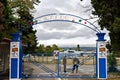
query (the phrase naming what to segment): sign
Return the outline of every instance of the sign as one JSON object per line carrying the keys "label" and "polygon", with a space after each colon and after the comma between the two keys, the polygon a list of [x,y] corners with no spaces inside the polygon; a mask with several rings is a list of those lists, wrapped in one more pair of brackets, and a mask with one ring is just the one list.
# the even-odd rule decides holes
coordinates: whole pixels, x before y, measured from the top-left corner
{"label": "sign", "polygon": [[18,80],[19,78],[19,68],[20,70],[19,65],[19,59],[20,49],[19,51],[20,47],[19,49],[20,45],[20,42],[11,42],[10,45],[10,80]]}
{"label": "sign", "polygon": [[58,50],[54,50],[53,55],[54,53],[54,58],[57,59],[58,59],[59,51]]}
{"label": "sign", "polygon": [[107,56],[106,47],[106,43],[103,41],[99,41],[98,44],[98,57],[101,58],[106,58]]}
{"label": "sign", "polygon": [[97,68],[96,66],[97,78],[100,79],[106,79],[107,77],[107,55],[106,46],[106,42],[104,41],[98,41],[98,45],[97,50],[98,53],[96,54],[98,55],[97,58]]}
{"label": "sign", "polygon": [[10,57],[13,58],[19,58],[19,42],[11,42],[10,53]]}

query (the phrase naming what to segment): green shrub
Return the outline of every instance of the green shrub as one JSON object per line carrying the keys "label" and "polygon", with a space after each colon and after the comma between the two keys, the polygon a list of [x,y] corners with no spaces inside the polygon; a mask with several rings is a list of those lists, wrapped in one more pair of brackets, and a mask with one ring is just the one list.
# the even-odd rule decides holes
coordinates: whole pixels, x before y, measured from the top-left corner
{"label": "green shrub", "polygon": [[107,62],[108,60],[109,69],[108,67],[109,72],[116,72],[117,70],[116,65],[117,67],[117,61],[115,57],[114,53],[109,53],[107,57]]}

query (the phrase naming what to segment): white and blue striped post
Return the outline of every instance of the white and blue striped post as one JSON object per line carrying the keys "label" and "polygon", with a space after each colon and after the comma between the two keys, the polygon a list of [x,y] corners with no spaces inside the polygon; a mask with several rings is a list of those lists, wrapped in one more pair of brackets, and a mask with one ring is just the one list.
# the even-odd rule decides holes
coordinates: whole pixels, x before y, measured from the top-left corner
{"label": "white and blue striped post", "polygon": [[22,58],[22,54],[20,53],[22,53],[21,48],[20,35],[20,33],[18,32],[16,32],[12,34],[12,38],[13,37],[11,44],[10,42],[10,73],[9,80],[21,80],[22,74],[22,62],[21,64],[22,59],[20,58]]}
{"label": "white and blue striped post", "polygon": [[58,80],[60,80],[60,76],[61,78],[60,73],[60,53],[58,51],[58,56],[57,69],[58,69],[57,72],[57,76]]}
{"label": "white and blue striped post", "polygon": [[99,79],[106,79],[107,77],[107,57],[106,46],[106,42],[105,41],[107,40],[104,39],[105,33],[98,33],[96,34],[98,38],[97,43],[96,42],[97,47],[96,52],[97,50],[96,59],[96,77]]}

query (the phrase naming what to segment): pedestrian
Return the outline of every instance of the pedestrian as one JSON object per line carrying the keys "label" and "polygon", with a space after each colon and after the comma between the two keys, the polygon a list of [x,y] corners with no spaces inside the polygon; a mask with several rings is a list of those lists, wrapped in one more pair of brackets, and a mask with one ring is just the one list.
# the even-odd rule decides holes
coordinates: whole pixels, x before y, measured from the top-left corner
{"label": "pedestrian", "polygon": [[78,73],[78,69],[80,61],[79,60],[76,56],[73,58],[73,67],[72,72],[73,74],[75,69],[76,69],[76,73]]}
{"label": "pedestrian", "polygon": [[66,63],[67,65],[66,54],[63,59],[63,65],[65,74],[66,72]]}

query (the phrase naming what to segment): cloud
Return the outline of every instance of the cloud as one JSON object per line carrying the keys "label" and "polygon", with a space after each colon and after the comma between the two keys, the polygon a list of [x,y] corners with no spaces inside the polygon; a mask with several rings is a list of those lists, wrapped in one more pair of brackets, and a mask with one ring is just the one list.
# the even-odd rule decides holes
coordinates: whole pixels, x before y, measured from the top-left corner
{"label": "cloud", "polygon": [[[95,41],[97,39],[96,34],[97,33],[88,28],[84,26],[77,24],[66,22],[48,22],[50,23],[46,23],[35,25],[34,27],[37,31],[36,35],[39,43],[46,44],[51,44],[53,43],[61,45],[65,45],[67,44],[72,45],[80,43],[80,44],[95,44]],[[32,14],[35,18],[38,17],[42,15],[53,13],[66,13],[71,14],[78,15],[83,18],[86,19],[86,18],[90,18],[91,13],[93,9],[91,4],[91,0],[82,0],[84,1],[76,0],[41,0],[41,3],[37,6],[35,6],[36,10],[36,12]],[[94,42],[91,43],[91,41],[94,41]],[[95,25],[96,23],[98,27],[98,25],[96,22]],[[94,22],[93,20],[92,22]],[[106,33],[106,30],[105,31]]]}
{"label": "cloud", "polygon": [[71,34],[67,35],[67,38],[72,38],[81,37],[87,39],[88,39],[95,36],[95,32],[94,32],[91,30],[85,27],[84,28],[77,31],[73,33],[69,33]]}
{"label": "cloud", "polygon": [[37,34],[37,39],[40,40],[44,40],[57,39],[68,39],[80,37],[87,39],[88,39],[95,36],[95,35],[94,31],[91,30],[86,27],[76,30],[78,29],[74,28],[76,29],[72,28],[74,29],[61,30],[52,28],[52,30],[47,29],[49,28],[43,29],[44,28],[38,29],[36,36]]}
{"label": "cloud", "polygon": [[38,9],[35,10],[37,11],[33,13],[33,15],[35,18],[46,14],[55,13],[60,13],[60,11],[54,8],[48,7],[43,8],[37,7]]}
{"label": "cloud", "polygon": [[72,23],[66,22],[49,22],[51,23],[46,23],[43,25],[45,29],[46,29],[46,28],[50,30],[54,29],[61,30],[75,30],[75,28],[76,27],[72,26]]}

